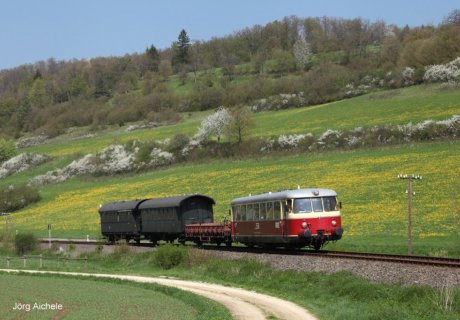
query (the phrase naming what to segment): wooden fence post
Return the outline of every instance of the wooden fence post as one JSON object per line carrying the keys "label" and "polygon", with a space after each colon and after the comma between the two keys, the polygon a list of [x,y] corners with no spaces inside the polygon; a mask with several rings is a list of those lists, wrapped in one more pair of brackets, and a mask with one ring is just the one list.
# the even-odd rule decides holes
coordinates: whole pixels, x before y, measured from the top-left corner
{"label": "wooden fence post", "polygon": [[23,265],[25,269],[26,267],[26,258],[27,260],[26,255],[24,255],[23,258]]}

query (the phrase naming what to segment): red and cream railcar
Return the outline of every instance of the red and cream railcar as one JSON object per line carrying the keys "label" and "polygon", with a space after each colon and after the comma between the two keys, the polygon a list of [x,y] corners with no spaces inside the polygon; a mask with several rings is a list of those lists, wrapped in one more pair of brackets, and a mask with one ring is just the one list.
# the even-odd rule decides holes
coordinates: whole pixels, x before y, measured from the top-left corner
{"label": "red and cream railcar", "polygon": [[339,240],[342,236],[343,232],[341,221],[340,205],[337,201],[337,192],[327,189],[296,189],[262,194],[234,199],[232,203],[232,233],[234,242],[240,242],[250,246],[258,245],[267,246],[301,247],[310,246],[318,250],[329,241]]}

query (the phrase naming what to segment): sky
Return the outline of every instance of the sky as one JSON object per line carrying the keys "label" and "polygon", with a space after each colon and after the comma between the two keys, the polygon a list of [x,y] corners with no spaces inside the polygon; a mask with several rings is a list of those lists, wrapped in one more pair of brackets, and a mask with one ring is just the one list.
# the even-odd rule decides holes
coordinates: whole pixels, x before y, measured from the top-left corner
{"label": "sky", "polygon": [[0,69],[6,69],[51,58],[58,60],[87,59],[104,56],[121,56],[128,54],[143,52],[148,46],[153,45],[159,49],[167,48],[176,40],[181,30],[185,29],[191,40],[205,40],[226,35],[257,24],[261,25],[293,15],[302,18],[313,17],[362,18],[371,22],[382,20],[389,24],[404,26],[438,25],[453,9],[460,9],[460,1],[454,0],[329,0],[157,0],[0,0]]}

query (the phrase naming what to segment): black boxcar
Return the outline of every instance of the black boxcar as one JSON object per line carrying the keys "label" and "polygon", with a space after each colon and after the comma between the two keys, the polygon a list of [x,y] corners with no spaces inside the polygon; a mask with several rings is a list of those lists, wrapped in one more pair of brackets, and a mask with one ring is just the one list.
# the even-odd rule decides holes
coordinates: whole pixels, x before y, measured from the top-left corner
{"label": "black boxcar", "polygon": [[152,199],[142,202],[139,206],[141,221],[141,232],[144,237],[154,242],[161,240],[172,241],[178,237],[181,242],[185,236],[185,225],[189,224],[206,223],[213,222],[213,206],[216,202],[208,196],[195,194],[196,195],[187,195]]}
{"label": "black boxcar", "polygon": [[141,199],[143,200],[138,200],[108,203],[101,206],[99,210],[101,221],[101,234],[105,237],[112,243],[120,239],[124,239],[128,240],[133,239],[140,241],[141,233],[141,226],[140,215],[138,209],[139,205],[148,199]]}

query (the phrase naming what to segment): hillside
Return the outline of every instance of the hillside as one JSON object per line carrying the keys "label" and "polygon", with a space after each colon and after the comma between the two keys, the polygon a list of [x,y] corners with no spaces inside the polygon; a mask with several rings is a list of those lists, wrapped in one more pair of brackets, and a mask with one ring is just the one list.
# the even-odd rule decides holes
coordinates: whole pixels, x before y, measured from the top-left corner
{"label": "hillside", "polygon": [[122,57],[99,57],[86,60],[58,61],[51,59],[0,71],[0,137],[10,139],[41,134],[56,137],[75,127],[91,127],[92,131],[99,131],[108,125],[119,125],[139,121],[169,124],[177,120],[177,113],[210,110],[223,105],[232,108],[240,105],[253,106],[261,100],[280,95],[298,95],[302,97],[295,106],[316,105],[384,89],[395,89],[423,83],[454,81],[459,76],[460,52],[460,24],[455,10],[440,26],[398,27],[381,21],[371,22],[363,19],[317,18],[301,18],[293,16],[261,26],[246,28],[228,36],[207,41],[192,41],[184,29],[170,48],[159,50],[148,44],[145,52],[126,55]]}
{"label": "hillside", "polygon": [[[416,143],[375,148],[305,153],[290,152],[281,154],[268,154],[251,159],[209,159],[205,162],[176,164],[169,168],[122,175],[74,178],[62,183],[43,186],[40,190],[43,200],[9,216],[10,226],[20,231],[29,230],[41,236],[47,236],[47,224],[52,223],[54,237],[99,237],[99,217],[96,210],[102,202],[191,193],[209,194],[216,199],[216,220],[223,219],[227,214],[231,199],[245,194],[298,187],[323,187],[337,190],[344,205],[343,223],[346,231],[345,236],[335,247],[404,253],[406,241],[407,197],[404,192],[406,185],[395,177],[400,173],[421,174],[425,178],[414,186],[417,194],[414,200],[414,253],[459,255],[460,239],[456,234],[460,213],[457,200],[460,194],[460,172],[458,168],[460,149],[458,140],[440,142]],[[420,119],[445,119],[460,112],[459,89],[445,89],[441,86],[431,85],[374,93],[329,104],[290,110],[259,113],[254,115],[256,126],[252,132],[252,136],[306,132],[321,132],[329,128],[336,129],[353,128],[360,125],[402,124]],[[120,129],[103,133],[98,137],[79,140],[66,140],[64,136],[50,143],[28,149],[58,157],[34,169],[15,174],[0,181],[1,186],[25,182],[30,178],[69,163],[75,156],[98,150],[116,141],[125,141],[136,138],[146,140],[170,137],[178,132],[196,132],[200,122],[208,113],[186,115],[187,120],[176,125],[130,132]]]}
{"label": "hillside", "polygon": [[[381,91],[353,98],[315,106],[293,109],[256,113],[252,115],[256,126],[249,132],[254,137],[302,133],[310,133],[320,134],[329,129],[341,130],[359,127],[371,127],[375,125],[416,123],[426,120],[443,120],[460,113],[460,90],[455,87],[449,89],[437,84],[416,86],[402,89]],[[70,156],[74,154],[82,154],[99,151],[108,145],[117,141],[123,143],[136,139],[141,141],[156,140],[163,140],[167,138],[173,138],[175,134],[182,133],[191,136],[196,133],[202,120],[212,112],[207,112],[182,113],[182,120],[177,124],[148,129],[126,132],[127,125],[120,128],[116,126],[96,133],[88,138],[83,138],[91,132],[83,128],[75,137],[71,134],[57,137],[50,143],[27,148],[23,151],[46,154],[52,156]]]}

